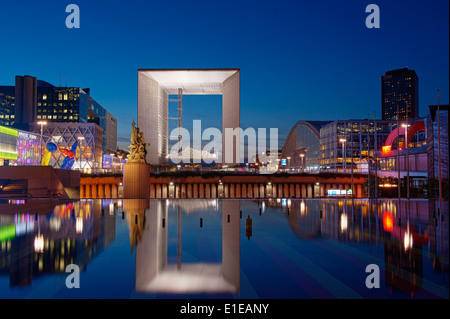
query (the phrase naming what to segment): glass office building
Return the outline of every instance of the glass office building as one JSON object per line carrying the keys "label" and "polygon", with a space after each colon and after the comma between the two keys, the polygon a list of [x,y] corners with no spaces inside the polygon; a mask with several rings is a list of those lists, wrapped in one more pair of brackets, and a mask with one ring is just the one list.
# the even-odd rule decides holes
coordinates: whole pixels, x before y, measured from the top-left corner
{"label": "glass office building", "polygon": [[40,161],[40,135],[15,129],[8,127],[0,126],[0,166],[19,165],[39,165]]}
{"label": "glass office building", "polygon": [[329,124],[331,121],[298,121],[293,127],[289,133],[282,149],[281,156],[280,168],[290,170],[314,172],[318,172],[321,164],[320,137],[320,131],[323,126]]}
{"label": "glass office building", "polygon": [[449,161],[449,140],[448,127],[450,123],[449,120],[449,104],[444,105],[440,105],[438,110],[438,105],[430,105],[429,108],[430,112],[427,118],[427,147],[428,169],[428,174],[429,178],[434,178],[439,179],[440,175],[443,180],[450,178]]}
{"label": "glass office building", "polygon": [[0,86],[0,125],[8,126],[12,126],[14,124],[15,112],[15,86]]}
{"label": "glass office building", "polygon": [[38,81],[37,106],[37,121],[44,120],[52,122],[67,122],[90,123],[94,123],[103,128],[102,149],[104,153],[115,153],[117,149],[117,120],[104,108],[90,96],[90,89],[82,89],[78,87],[55,87],[48,83],[43,81]]}
{"label": "glass office building", "polygon": [[382,120],[392,120],[397,119],[397,107],[399,112],[399,120],[419,118],[418,78],[416,72],[407,68],[389,71],[382,77]]}
{"label": "glass office building", "polygon": [[[35,88],[36,92],[35,96],[29,97],[23,91],[25,91],[25,86],[18,87],[18,83],[25,83],[22,79],[32,78],[28,76],[22,77],[16,76],[16,86],[0,86],[0,125],[13,126],[27,130],[35,122],[42,121],[60,123],[94,123],[100,126],[103,130],[102,143],[102,152],[108,154],[117,152],[117,120],[104,108],[90,96],[90,89],[83,89],[79,87],[56,87],[49,83],[41,80],[35,80]],[[20,120],[14,116],[17,114],[28,114],[29,118],[24,118]],[[19,101],[16,95],[27,97]],[[33,110],[31,116],[29,109]],[[18,103],[26,101],[28,103]]]}
{"label": "glass office building", "polygon": [[383,145],[390,132],[397,127],[397,121],[371,120],[357,120],[335,121],[323,126],[320,130],[320,169],[324,171],[341,172],[350,172],[352,166],[355,172],[367,172],[369,162],[372,167],[377,152],[382,150]]}

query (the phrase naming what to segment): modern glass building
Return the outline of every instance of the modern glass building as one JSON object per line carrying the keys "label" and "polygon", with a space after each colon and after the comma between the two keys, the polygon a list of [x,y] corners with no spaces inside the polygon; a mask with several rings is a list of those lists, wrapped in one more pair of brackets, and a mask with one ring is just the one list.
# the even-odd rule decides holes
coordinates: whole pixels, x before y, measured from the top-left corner
{"label": "modern glass building", "polygon": [[312,171],[319,171],[321,161],[320,154],[321,156],[320,147],[320,132],[322,127],[332,122],[329,121],[298,121],[293,127],[289,133],[282,149],[281,156],[280,168],[284,168],[289,170]]}
{"label": "modern glass building", "polygon": [[[43,126],[43,145],[44,153],[46,153],[46,145],[50,142],[54,143],[58,148],[57,152],[52,153],[49,165],[57,168],[62,165],[66,155],[61,150],[70,150],[75,142],[79,142],[75,154],[74,153],[75,162],[72,168],[76,170],[80,169],[86,173],[93,173],[101,170],[103,165],[102,160],[102,136],[103,129],[95,123],[61,123],[53,122]],[[40,125],[32,125],[30,129],[32,133],[39,134],[41,129]]]}
{"label": "modern glass building", "polygon": [[320,130],[320,170],[336,172],[349,172],[352,166],[354,171],[367,172],[369,161],[372,165],[378,151],[381,151],[386,139],[393,129],[397,128],[397,121],[373,120],[357,120],[335,121],[323,126]]}
{"label": "modern glass building", "polygon": [[[444,105],[440,105],[438,110],[438,105],[430,105],[429,107],[430,113],[427,118],[427,142],[428,174],[429,178],[434,178],[439,179],[439,175],[443,179],[450,179],[449,168],[449,136],[448,132],[449,122],[449,104]],[[440,156],[440,162],[439,159],[439,154]]]}
{"label": "modern glass building", "polygon": [[9,126],[13,124],[15,116],[15,86],[0,86],[0,125]]}
{"label": "modern glass building", "polygon": [[117,120],[104,108],[90,96],[90,89],[82,89],[79,87],[55,87],[44,81],[38,81],[37,106],[37,121],[44,120],[52,122],[67,122],[90,123],[95,123],[103,128],[102,149],[104,153],[115,153],[117,149]]}
{"label": "modern glass building", "polygon": [[19,130],[8,127],[0,126],[0,166],[19,165],[39,165],[40,161],[40,135],[28,132]]}
{"label": "modern glass building", "polygon": [[[8,126],[17,126],[26,125],[28,130],[30,124],[40,121],[63,123],[94,123],[98,125],[103,129],[102,146],[103,153],[115,153],[117,149],[117,120],[104,108],[90,96],[90,89],[83,89],[79,87],[56,87],[49,83],[29,76],[22,77],[16,76],[16,86],[0,86],[0,124]],[[34,79],[34,86],[31,84]],[[20,95],[20,99],[16,98]]]}
{"label": "modern glass building", "polygon": [[407,68],[388,71],[386,73],[382,78],[382,120],[392,120],[397,119],[397,107],[399,112],[399,119],[403,120],[407,118],[412,119],[419,117],[419,112],[418,79],[416,72]]}

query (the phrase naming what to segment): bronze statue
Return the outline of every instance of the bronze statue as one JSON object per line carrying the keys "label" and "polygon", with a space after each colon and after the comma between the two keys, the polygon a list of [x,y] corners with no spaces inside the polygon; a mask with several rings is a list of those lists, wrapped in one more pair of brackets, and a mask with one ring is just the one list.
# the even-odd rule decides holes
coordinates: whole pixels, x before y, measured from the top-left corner
{"label": "bronze statue", "polygon": [[151,145],[148,143],[146,143],[143,134],[135,125],[135,121],[133,119],[131,136],[130,140],[132,144],[130,146],[130,153],[128,157],[129,162],[146,162],[146,158],[147,152],[146,147]]}

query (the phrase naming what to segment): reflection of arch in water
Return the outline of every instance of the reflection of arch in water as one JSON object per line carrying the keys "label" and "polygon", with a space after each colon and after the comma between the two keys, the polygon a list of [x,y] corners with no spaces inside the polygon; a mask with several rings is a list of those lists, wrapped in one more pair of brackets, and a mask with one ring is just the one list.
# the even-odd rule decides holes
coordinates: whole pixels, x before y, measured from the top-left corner
{"label": "reflection of arch in water", "polygon": [[181,259],[177,264],[168,264],[167,258],[168,246],[168,220],[168,205],[172,201],[160,200],[156,201],[152,200],[145,214],[147,220],[141,240],[136,248],[136,279],[135,286],[136,292],[149,293],[167,293],[180,294],[203,293],[235,293],[239,291],[240,285],[240,205],[239,201],[228,200],[222,202],[222,263],[181,263]]}
{"label": "reflection of arch in water", "polygon": [[181,208],[182,211],[186,213],[195,212],[213,209],[217,209],[218,207],[218,199],[207,199],[190,201],[183,199],[173,199],[171,200],[170,201],[170,205],[173,206]]}
{"label": "reflection of arch in water", "polygon": [[301,238],[306,239],[320,236],[321,232],[321,228],[320,215],[321,206],[320,201],[298,201],[292,200],[289,209],[289,214],[285,214],[289,224],[289,225],[297,236]]}

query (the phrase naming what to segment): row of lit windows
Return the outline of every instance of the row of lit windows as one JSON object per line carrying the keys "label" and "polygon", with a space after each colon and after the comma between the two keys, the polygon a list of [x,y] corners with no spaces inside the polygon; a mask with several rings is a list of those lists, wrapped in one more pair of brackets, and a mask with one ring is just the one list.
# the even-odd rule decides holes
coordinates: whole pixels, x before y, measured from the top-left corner
{"label": "row of lit windows", "polygon": [[70,106],[68,107],[77,106],[77,104],[69,102],[65,102],[57,103],[56,102],[52,103],[48,103],[44,102],[45,103],[38,102],[37,105],[38,106],[58,107],[57,106],[61,107],[66,106],[64,107]]}
{"label": "row of lit windows", "polygon": [[[64,93],[58,93],[58,100],[68,100],[68,94],[66,93],[62,94]],[[43,94],[42,96],[42,100],[47,100],[48,97],[47,94]]]}
{"label": "row of lit windows", "polygon": [[38,109],[38,114],[43,113],[72,113],[75,111],[72,109],[58,109],[52,109],[54,110],[48,109]]}
{"label": "row of lit windows", "polygon": [[[79,94],[65,93],[58,93],[57,100],[63,101],[72,100],[76,100],[79,98]],[[44,93],[42,95],[42,100],[49,100],[51,99],[51,95],[49,96],[48,94]],[[39,94],[38,99],[40,99],[41,98]],[[55,96],[56,98],[56,95]]]}
{"label": "row of lit windows", "polygon": [[9,118],[14,119],[15,117],[15,115],[11,114],[12,115],[5,114],[7,115],[0,114],[0,119],[11,119]]}
{"label": "row of lit windows", "polygon": [[73,120],[78,120],[78,116],[74,116],[70,115],[71,116],[54,115],[53,116],[51,115],[37,115],[37,119],[47,119],[51,120],[52,119],[63,119],[68,120],[66,119]]}

